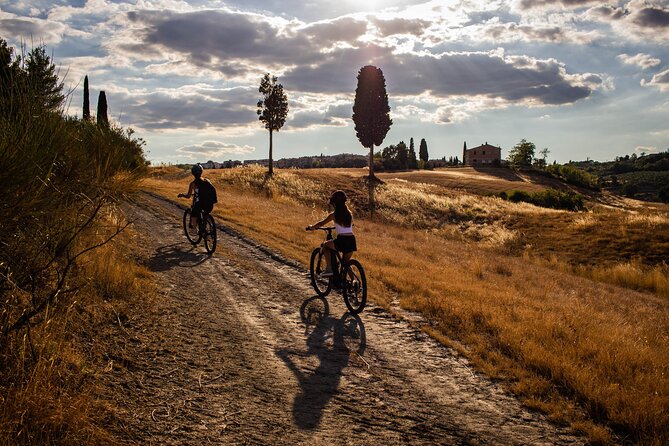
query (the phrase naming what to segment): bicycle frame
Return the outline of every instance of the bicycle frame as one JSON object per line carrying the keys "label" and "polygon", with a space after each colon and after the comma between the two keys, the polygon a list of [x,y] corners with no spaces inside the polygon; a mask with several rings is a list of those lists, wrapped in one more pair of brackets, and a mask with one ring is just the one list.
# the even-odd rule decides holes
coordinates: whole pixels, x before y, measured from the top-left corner
{"label": "bicycle frame", "polygon": [[[312,251],[310,263],[310,275],[312,285],[319,296],[324,297],[329,294],[331,288],[341,289],[346,306],[352,314],[356,314],[363,310],[366,303],[366,278],[363,267],[358,260],[354,259],[344,260],[344,257],[334,248],[325,248],[324,244],[333,239],[332,232],[336,228],[332,227],[313,228],[327,232],[325,242],[320,247],[316,248]],[[331,251],[330,264],[333,274],[329,279],[324,287],[319,286],[319,280],[324,280],[325,278],[319,279],[318,276],[322,270],[320,265],[324,255],[328,255],[324,251],[324,249]]]}
{"label": "bicycle frame", "polygon": [[322,228],[316,228],[327,232],[325,242],[321,244],[321,249],[326,249],[330,251],[331,257],[331,266],[333,273],[333,279],[337,279],[335,282],[341,281],[341,271],[343,271],[345,266],[342,255],[336,249],[326,248],[322,245],[326,242],[335,240],[332,234],[334,227],[324,227]]}

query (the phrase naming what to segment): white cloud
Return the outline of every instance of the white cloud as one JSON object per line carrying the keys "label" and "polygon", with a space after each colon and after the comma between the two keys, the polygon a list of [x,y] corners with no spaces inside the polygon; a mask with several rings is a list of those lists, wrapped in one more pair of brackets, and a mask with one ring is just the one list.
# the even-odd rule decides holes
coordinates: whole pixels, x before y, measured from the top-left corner
{"label": "white cloud", "polygon": [[240,146],[236,144],[226,143],[218,141],[205,141],[201,143],[180,147],[175,151],[192,159],[194,159],[205,157],[212,158],[218,158],[229,155],[242,155],[254,152],[256,148],[248,145]]}
{"label": "white cloud", "polygon": [[638,53],[634,56],[624,53],[617,56],[620,61],[626,64],[635,65],[645,70],[649,68],[655,67],[661,64],[661,60],[652,56],[648,54],[642,53]]}
{"label": "white cloud", "polygon": [[641,86],[654,87],[659,88],[662,92],[669,91],[669,68],[663,71],[654,75],[650,81],[647,81],[643,79],[641,81]]}
{"label": "white cloud", "polygon": [[88,37],[87,33],[72,28],[64,23],[32,17],[21,17],[0,11],[0,35],[5,36],[10,36],[18,42],[29,42],[29,45],[36,45],[43,44],[54,45],[62,41],[66,36],[73,37]]}
{"label": "white cloud", "polygon": [[638,146],[634,148],[634,152],[637,153],[642,154],[653,153],[658,151],[656,147],[652,146]]}
{"label": "white cloud", "polygon": [[616,32],[631,40],[638,41],[649,41],[662,42],[669,41],[669,5],[663,0],[631,0],[623,6],[602,5],[594,7],[585,12],[583,18],[591,19],[610,23]]}

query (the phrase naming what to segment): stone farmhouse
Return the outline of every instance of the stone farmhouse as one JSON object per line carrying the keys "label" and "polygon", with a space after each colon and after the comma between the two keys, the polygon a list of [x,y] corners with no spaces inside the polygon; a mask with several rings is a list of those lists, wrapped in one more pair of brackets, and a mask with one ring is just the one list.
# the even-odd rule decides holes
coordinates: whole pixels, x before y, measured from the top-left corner
{"label": "stone farmhouse", "polygon": [[465,166],[480,166],[478,167],[487,166],[499,166],[501,163],[501,147],[496,147],[487,143],[479,146],[468,149],[465,141],[463,148],[463,154],[462,161]]}

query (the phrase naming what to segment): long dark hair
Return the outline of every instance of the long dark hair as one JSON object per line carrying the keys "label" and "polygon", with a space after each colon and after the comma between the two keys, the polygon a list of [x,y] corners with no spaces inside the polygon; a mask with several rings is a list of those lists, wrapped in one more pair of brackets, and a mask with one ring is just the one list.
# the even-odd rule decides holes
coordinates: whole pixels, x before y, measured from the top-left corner
{"label": "long dark hair", "polygon": [[352,215],[346,204],[346,195],[344,191],[340,190],[336,190],[330,198],[330,202],[335,208],[334,212],[334,216],[335,222],[341,226],[348,227],[352,226]]}

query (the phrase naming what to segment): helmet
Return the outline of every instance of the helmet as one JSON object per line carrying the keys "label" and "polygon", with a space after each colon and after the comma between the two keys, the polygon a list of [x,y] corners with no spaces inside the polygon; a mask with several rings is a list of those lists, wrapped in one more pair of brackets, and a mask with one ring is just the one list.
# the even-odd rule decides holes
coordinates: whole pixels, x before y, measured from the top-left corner
{"label": "helmet", "polygon": [[191,173],[196,177],[198,177],[202,175],[203,171],[203,168],[199,163],[194,165],[193,166],[191,169]]}
{"label": "helmet", "polygon": [[337,190],[332,193],[329,202],[334,205],[339,204],[343,204],[345,203],[347,198],[345,192],[342,190]]}

